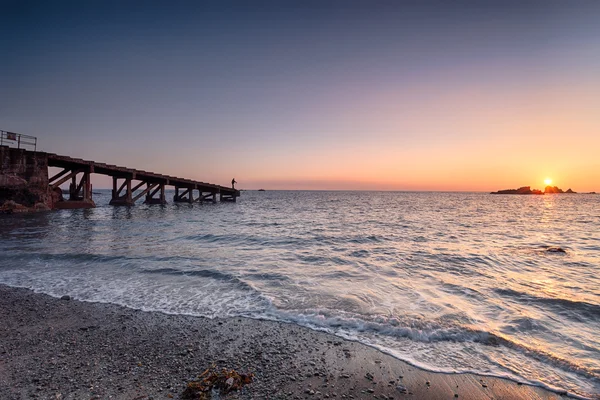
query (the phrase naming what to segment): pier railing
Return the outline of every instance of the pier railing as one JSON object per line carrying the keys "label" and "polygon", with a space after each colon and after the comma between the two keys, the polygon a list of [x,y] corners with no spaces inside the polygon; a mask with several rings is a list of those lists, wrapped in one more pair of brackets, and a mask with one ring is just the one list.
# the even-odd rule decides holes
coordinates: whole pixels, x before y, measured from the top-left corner
{"label": "pier railing", "polygon": [[19,149],[23,149],[36,151],[37,143],[37,137],[12,132],[4,131],[0,130],[0,145],[15,147]]}

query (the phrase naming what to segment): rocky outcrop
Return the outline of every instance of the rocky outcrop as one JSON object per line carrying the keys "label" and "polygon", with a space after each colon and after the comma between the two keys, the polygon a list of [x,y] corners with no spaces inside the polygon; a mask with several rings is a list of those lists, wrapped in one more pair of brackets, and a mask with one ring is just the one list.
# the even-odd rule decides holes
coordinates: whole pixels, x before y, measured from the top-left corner
{"label": "rocky outcrop", "polygon": [[564,193],[575,194],[576,192],[569,188],[566,192],[556,186],[547,186],[543,192],[539,190],[535,189],[531,189],[530,186],[525,186],[518,189],[512,189],[500,190],[496,192],[491,192],[491,194],[505,194],[528,195],[534,195],[551,194]]}
{"label": "rocky outcrop", "polygon": [[49,189],[48,180],[48,163],[46,155],[42,153],[28,152],[24,150],[0,146],[0,212],[9,213],[46,210],[53,208],[54,202],[58,197]]}
{"label": "rocky outcrop", "polygon": [[523,186],[525,187],[521,187],[518,189],[512,189],[500,190],[496,192],[491,192],[491,194],[505,194],[526,195],[540,195],[544,193],[539,190],[535,189],[532,190],[529,186]]}
{"label": "rocky outcrop", "polygon": [[571,194],[575,194],[576,192],[569,188],[566,192],[556,186],[547,186],[544,191],[544,193],[549,194],[567,193]]}
{"label": "rocky outcrop", "polygon": [[561,189],[556,186],[547,186],[544,191],[545,194],[549,194],[564,193],[562,189]]}

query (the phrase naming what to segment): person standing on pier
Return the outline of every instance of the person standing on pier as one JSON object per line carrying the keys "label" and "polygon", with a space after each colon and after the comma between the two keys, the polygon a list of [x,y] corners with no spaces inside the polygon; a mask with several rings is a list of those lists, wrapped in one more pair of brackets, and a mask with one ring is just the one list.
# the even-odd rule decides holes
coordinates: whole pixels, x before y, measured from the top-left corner
{"label": "person standing on pier", "polygon": [[231,182],[232,186],[232,189],[235,189],[235,183],[238,183],[234,180],[236,179],[234,177]]}

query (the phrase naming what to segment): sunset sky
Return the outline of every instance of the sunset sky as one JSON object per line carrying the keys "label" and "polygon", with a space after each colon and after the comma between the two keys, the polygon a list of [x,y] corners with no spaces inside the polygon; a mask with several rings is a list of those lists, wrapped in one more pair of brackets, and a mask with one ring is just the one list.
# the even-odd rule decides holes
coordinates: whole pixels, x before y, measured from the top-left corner
{"label": "sunset sky", "polygon": [[[470,190],[487,191],[529,185],[541,189],[547,177],[559,188],[600,192],[600,1],[542,1],[446,1],[430,2],[326,1],[178,2],[86,1],[2,2],[0,6],[0,129],[37,136],[40,150],[226,185],[234,176],[242,189]],[[94,177],[94,187],[110,187],[109,178]]]}

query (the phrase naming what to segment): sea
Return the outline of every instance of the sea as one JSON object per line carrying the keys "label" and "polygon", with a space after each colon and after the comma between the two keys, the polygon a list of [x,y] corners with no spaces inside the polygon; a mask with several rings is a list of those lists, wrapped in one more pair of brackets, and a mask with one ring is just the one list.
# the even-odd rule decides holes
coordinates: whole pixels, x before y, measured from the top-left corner
{"label": "sea", "polygon": [[426,370],[453,373],[473,373],[503,377],[584,398],[600,398],[600,195],[587,194],[528,196],[494,195],[481,193],[333,191],[244,191],[236,203],[224,203],[109,206],[110,190],[93,193],[98,208],[0,216],[0,283],[60,297],[67,294],[78,300],[117,304],[136,309],[217,318],[238,316],[291,323],[363,343]]}

